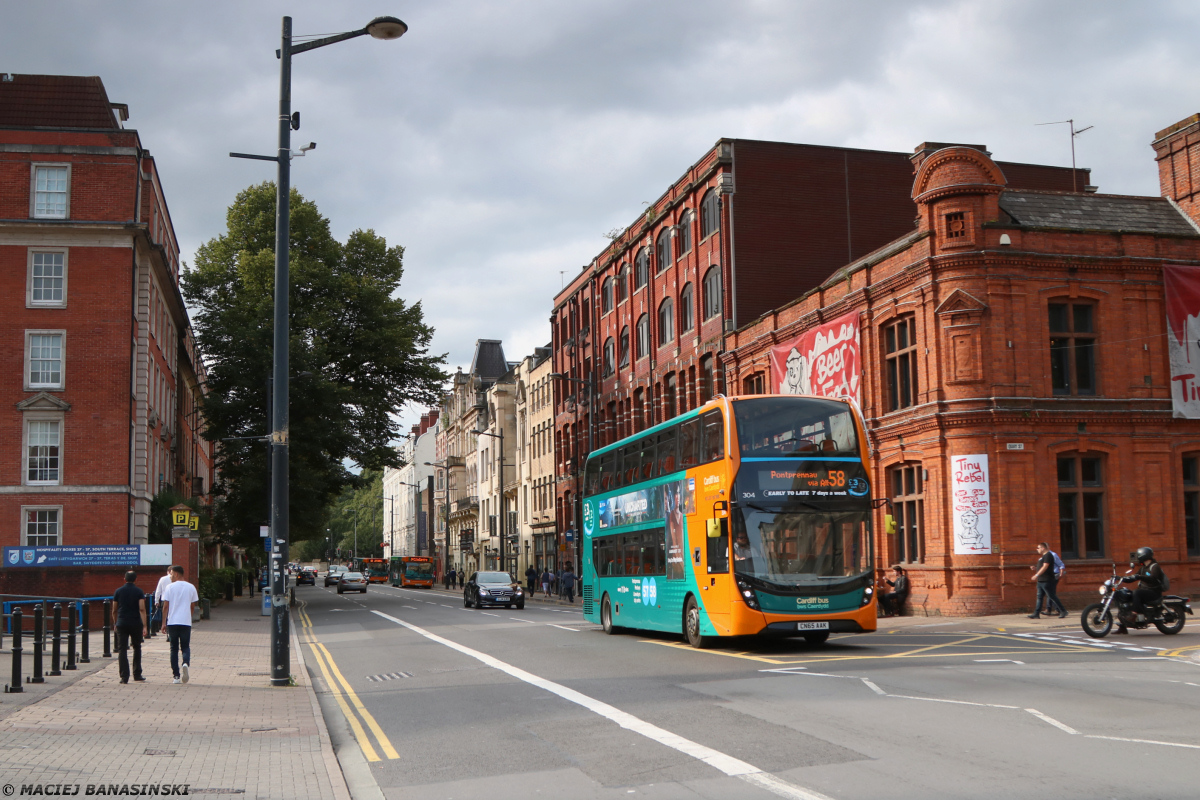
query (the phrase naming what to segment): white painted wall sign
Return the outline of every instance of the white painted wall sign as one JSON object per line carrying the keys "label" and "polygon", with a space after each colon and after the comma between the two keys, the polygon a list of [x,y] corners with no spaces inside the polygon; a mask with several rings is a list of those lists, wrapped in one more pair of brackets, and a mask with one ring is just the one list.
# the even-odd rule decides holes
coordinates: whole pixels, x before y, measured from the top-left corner
{"label": "white painted wall sign", "polygon": [[987,454],[951,456],[951,488],[954,546],[954,554],[988,554],[992,553],[991,534],[990,493]]}

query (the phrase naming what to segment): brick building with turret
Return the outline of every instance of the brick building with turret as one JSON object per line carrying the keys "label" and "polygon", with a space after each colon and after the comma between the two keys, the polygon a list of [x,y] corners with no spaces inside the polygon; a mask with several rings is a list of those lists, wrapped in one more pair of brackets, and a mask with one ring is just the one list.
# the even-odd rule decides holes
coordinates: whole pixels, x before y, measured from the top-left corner
{"label": "brick building with turret", "polygon": [[[916,228],[833,272],[814,289],[743,324],[725,337],[722,361],[731,394],[772,391],[770,351],[829,320],[856,313],[860,329],[862,405],[873,450],[873,493],[892,502],[875,519],[877,566],[904,563],[914,584],[910,604],[917,613],[954,614],[1030,610],[1034,596],[1030,570],[1037,542],[1046,541],[1067,563],[1060,594],[1074,610],[1094,598],[1097,585],[1138,546],[1152,546],[1172,579],[1172,591],[1185,595],[1200,586],[1200,420],[1173,417],[1163,276],[1163,265],[1200,266],[1200,114],[1159,133],[1154,142],[1164,197],[1138,197],[1016,188],[1007,168],[978,148],[957,145],[916,154],[910,193],[918,211]],[[971,547],[961,536],[976,529],[983,514],[990,518],[988,547]],[[982,468],[983,493],[963,490],[964,464]],[[894,535],[884,532],[884,515],[890,511],[898,525]]]}

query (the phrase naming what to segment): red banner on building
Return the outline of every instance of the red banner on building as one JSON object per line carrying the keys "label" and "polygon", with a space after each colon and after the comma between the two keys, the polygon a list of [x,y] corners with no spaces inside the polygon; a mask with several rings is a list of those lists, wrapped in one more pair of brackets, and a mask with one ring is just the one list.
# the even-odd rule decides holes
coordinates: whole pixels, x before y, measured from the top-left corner
{"label": "red banner on building", "polygon": [[1166,265],[1163,269],[1168,331],[1167,343],[1171,376],[1171,392],[1174,417],[1200,419],[1200,334],[1200,268],[1184,266]]}
{"label": "red banner on building", "polygon": [[861,356],[858,312],[852,312],[810,330],[792,340],[774,347],[770,351],[772,389],[775,394],[805,394],[852,399],[861,405]]}

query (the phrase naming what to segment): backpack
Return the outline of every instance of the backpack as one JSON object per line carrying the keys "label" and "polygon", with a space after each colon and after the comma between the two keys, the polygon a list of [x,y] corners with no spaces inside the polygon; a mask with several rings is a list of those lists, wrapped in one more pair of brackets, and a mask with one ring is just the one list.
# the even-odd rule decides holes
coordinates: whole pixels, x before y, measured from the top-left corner
{"label": "backpack", "polygon": [[1065,572],[1065,567],[1064,563],[1056,552],[1050,551],[1054,561],[1054,566],[1055,574],[1058,579],[1061,579]]}

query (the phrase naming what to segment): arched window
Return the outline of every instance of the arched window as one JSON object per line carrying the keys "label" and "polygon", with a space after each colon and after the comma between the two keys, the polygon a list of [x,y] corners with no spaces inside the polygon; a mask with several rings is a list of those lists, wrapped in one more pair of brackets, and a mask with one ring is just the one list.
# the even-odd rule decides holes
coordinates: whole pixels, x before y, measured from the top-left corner
{"label": "arched window", "polygon": [[656,243],[656,274],[663,272],[673,262],[672,253],[672,247],[670,227],[663,229],[660,233]]}
{"label": "arched window", "polygon": [[721,284],[719,268],[713,265],[706,273],[703,280],[703,313],[705,322],[721,313]]}
{"label": "arched window", "polygon": [[648,248],[644,247],[638,251],[635,259],[634,272],[635,283],[634,288],[635,291],[646,285],[648,278],[649,259]]}
{"label": "arched window", "polygon": [[694,328],[694,293],[692,284],[688,283],[684,287],[680,295],[679,328],[680,336]]}
{"label": "arched window", "polygon": [[677,234],[675,238],[676,248],[676,259],[692,250],[692,233],[693,215],[690,210],[684,212],[681,217],[677,227]]}
{"label": "arched window", "polygon": [[619,340],[619,366],[623,368],[628,366],[630,361],[630,336],[628,326],[621,329]]}
{"label": "arched window", "polygon": [[622,264],[617,279],[616,303],[624,302],[628,298],[629,292],[629,268],[627,264]]}
{"label": "arched window", "polygon": [[605,341],[603,349],[603,375],[606,377],[613,374],[615,370],[615,346],[613,338],[609,337]]}
{"label": "arched window", "polygon": [[720,226],[719,215],[719,203],[718,196],[715,190],[710,190],[704,196],[701,203],[701,239],[706,238],[711,234],[719,230]]}
{"label": "arched window", "polygon": [[649,353],[650,333],[650,326],[648,314],[642,314],[639,318],[636,324],[636,357],[640,359]]}
{"label": "arched window", "polygon": [[658,316],[658,346],[663,346],[673,341],[674,335],[673,302],[671,298],[665,298],[659,307]]}
{"label": "arched window", "polygon": [[613,296],[614,282],[612,277],[607,277],[602,284],[601,298],[602,306],[602,312],[607,313],[611,311],[613,307]]}

